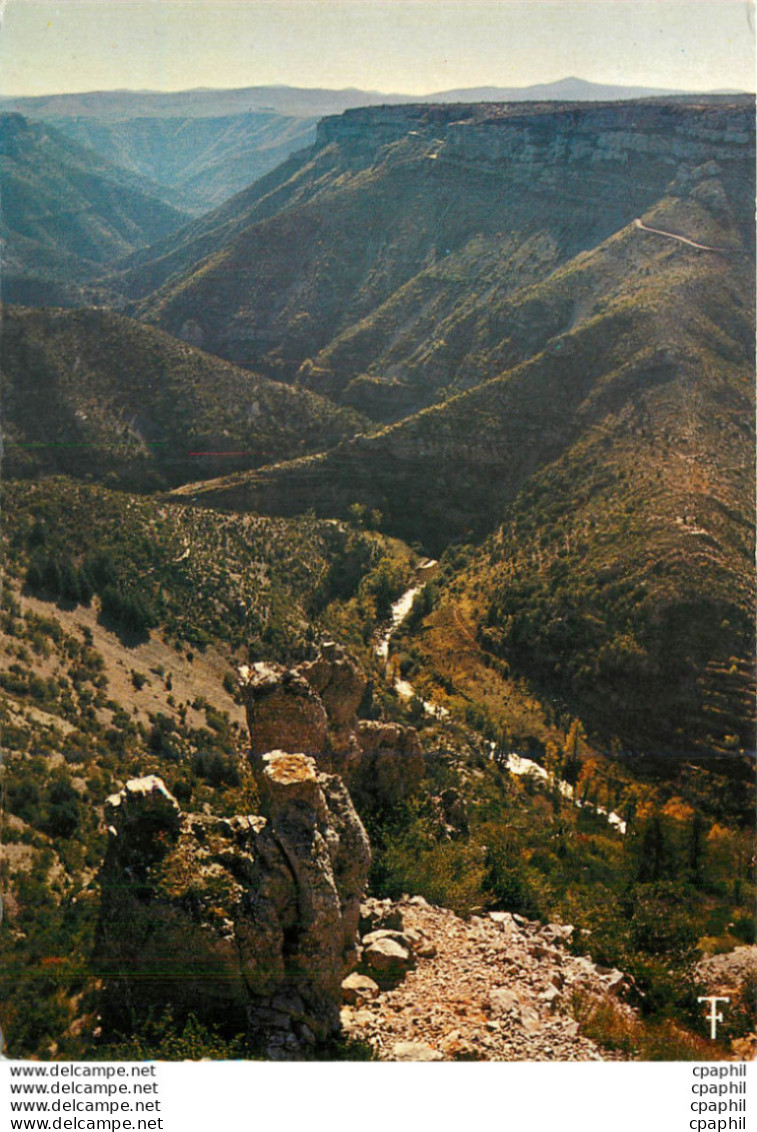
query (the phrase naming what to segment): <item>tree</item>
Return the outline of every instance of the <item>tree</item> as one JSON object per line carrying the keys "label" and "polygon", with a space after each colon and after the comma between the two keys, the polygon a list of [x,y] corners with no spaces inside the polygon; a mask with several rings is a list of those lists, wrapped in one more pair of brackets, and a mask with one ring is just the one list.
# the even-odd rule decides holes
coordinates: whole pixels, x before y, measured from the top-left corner
{"label": "tree", "polygon": [[545,767],[550,777],[550,792],[553,808],[556,814],[559,810],[561,801],[560,783],[564,776],[563,766],[564,762],[562,753],[554,742],[548,741],[546,745],[544,760]]}
{"label": "tree", "polygon": [[562,777],[573,786],[577,784],[581,770],[580,751],[580,743],[586,739],[584,728],[579,719],[575,718],[570,726],[563,745]]}
{"label": "tree", "polygon": [[482,890],[490,896],[490,907],[519,914],[529,918],[537,918],[540,912],[537,900],[528,879],[520,854],[519,847],[513,843],[512,837],[505,833],[491,838],[485,854],[485,875],[482,882]]}
{"label": "tree", "polygon": [[70,838],[79,825],[80,821],[80,800],[76,791],[68,779],[63,777],[58,777],[51,782],[47,792],[45,812],[42,824],[43,831],[52,837]]}
{"label": "tree", "polygon": [[671,847],[660,814],[654,814],[647,822],[641,837],[636,866],[635,879],[638,884],[651,884],[668,879],[673,864]]}
{"label": "tree", "polygon": [[693,817],[689,833],[688,856],[688,863],[692,881],[695,885],[701,885],[704,879],[706,856],[706,824],[701,814],[697,810]]}
{"label": "tree", "polygon": [[366,505],[356,502],[349,506],[348,513],[351,524],[358,529],[362,529],[365,524],[367,509]]}

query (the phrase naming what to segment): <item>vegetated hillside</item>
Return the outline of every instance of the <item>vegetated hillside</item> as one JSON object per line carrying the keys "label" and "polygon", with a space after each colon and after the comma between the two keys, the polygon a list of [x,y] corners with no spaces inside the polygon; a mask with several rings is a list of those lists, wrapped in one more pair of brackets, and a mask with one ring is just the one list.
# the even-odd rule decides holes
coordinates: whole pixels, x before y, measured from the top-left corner
{"label": "vegetated hillside", "polygon": [[293,452],[320,450],[356,433],[363,425],[356,413],[337,407],[315,394],[281,385],[212,357],[157,330],[105,310],[35,310],[5,306],[0,350],[6,477],[62,472],[142,489],[154,489],[232,468],[254,467],[290,456]]}
{"label": "vegetated hillside", "polygon": [[[231,516],[122,492],[61,477],[43,477],[36,481],[7,481],[4,487],[4,545],[8,591],[46,603],[51,616],[89,614],[109,631],[121,632],[124,655],[147,639],[151,629],[159,629],[163,642],[183,642],[196,647],[210,646],[243,659],[301,659],[310,646],[318,615],[331,600],[353,597],[361,580],[386,556],[403,561],[400,586],[407,574],[403,559],[412,555],[379,533],[358,531],[341,523],[317,521],[312,515],[296,520],[251,516]],[[109,590],[144,607],[142,622],[128,616],[127,602],[103,606],[103,592]]]}
{"label": "vegetated hillside", "polygon": [[381,510],[388,529],[437,552],[454,539],[474,539],[497,530],[465,583],[477,594],[470,627],[486,651],[540,682],[559,701],[568,702],[589,726],[634,748],[742,749],[752,744],[750,681],[753,539],[753,298],[751,265],[719,180],[704,176],[686,197],[670,197],[644,218],[649,227],[681,233],[731,250],[709,253],[630,225],[591,253],[581,254],[542,283],[518,292],[510,303],[508,324],[546,340],[538,352],[503,375],[376,434],[347,442],[331,452],[254,473],[181,489],[217,506],[295,513],[312,505],[320,514],[346,514],[351,502]]}
{"label": "vegetated hillside", "polygon": [[[242,193],[216,217],[208,216],[195,242],[185,232],[158,249],[152,265],[144,254],[126,283],[133,296],[166,281],[137,308],[140,315],[223,356],[359,406],[373,417],[389,421],[469,387],[538,352],[552,334],[542,334],[538,317],[522,327],[512,323],[507,300],[519,289],[542,281],[582,251],[589,251],[672,193],[687,199],[698,180],[715,179],[731,210],[732,243],[740,244],[751,232],[747,186],[752,180],[753,127],[749,102],[718,100],[697,105],[679,102],[608,105],[404,107],[355,111],[321,123],[315,150],[280,170],[270,192],[256,185],[254,201]],[[703,172],[710,160],[719,164],[715,174]]]}
{"label": "vegetated hillside", "polygon": [[[212,258],[220,249],[253,224],[271,217],[288,206],[308,201],[340,176],[339,166],[333,161],[334,153],[328,150],[293,155],[269,173],[211,212],[194,220],[174,234],[153,246],[133,253],[115,267],[107,282],[127,301],[143,299],[163,286],[167,280],[191,270],[199,261]],[[201,332],[199,326],[193,323],[187,326],[187,336]]]}
{"label": "vegetated hillside", "polygon": [[[12,1056],[56,1058],[223,1057],[250,1055],[236,1018],[202,1014],[202,1003],[173,988],[150,1019],[138,995],[119,1032],[103,1031],[102,990],[114,973],[96,960],[97,926],[113,892],[103,891],[104,801],[130,779],[153,774],[213,832],[217,819],[258,813],[260,799],[246,756],[249,742],[233,669],[240,660],[302,660],[330,630],[335,604],[358,628],[392,573],[406,586],[413,555],[384,536],[328,522],[225,515],[51,478],[4,487],[2,627],[0,681],[4,787],[2,1027]],[[545,754],[550,768],[573,766],[579,809],[544,780],[508,774],[483,737],[458,722],[416,712],[415,718],[426,753],[424,777],[410,790],[395,769],[380,785],[399,794],[388,813],[371,812],[372,895],[396,897],[407,891],[464,914],[491,909],[575,925],[576,950],[633,975],[643,1018],[616,1010],[603,998],[567,995],[554,1013],[539,999],[546,1027],[531,1010],[528,1044],[477,1046],[479,1057],[506,1056],[516,1061],[548,1047],[560,1057],[586,1048],[578,1033],[626,1056],[664,1058],[729,1056],[728,1042],[750,1032],[749,984],[746,980],[715,1052],[695,1037],[702,1024],[692,966],[698,954],[754,940],[754,891],[747,788],[708,770],[664,782],[642,783],[590,750],[577,725]],[[451,958],[448,938],[424,918],[425,963],[435,952],[459,968],[459,979],[432,1015],[437,1030],[461,1004],[479,1011],[495,975],[527,1003],[540,992],[529,975],[535,958],[521,953],[504,965],[499,915],[482,950],[481,920],[471,919]],[[166,884],[185,896],[185,907],[217,920],[226,907],[215,868],[166,871]],[[400,990],[402,1002],[428,1020],[436,964],[417,987],[411,978]],[[375,671],[371,709],[388,709],[387,721],[408,720]],[[192,931],[175,937],[174,959],[198,969]],[[619,809],[629,821],[626,836],[610,826],[595,806]],[[146,903],[160,938],[166,940],[159,898]],[[541,936],[550,949],[537,960],[554,965],[554,926]],[[387,1041],[403,1035],[384,1011],[380,1025]],[[244,861],[233,844],[222,862],[229,870]],[[564,955],[567,978],[587,961]],[[355,701],[348,663],[340,692]],[[344,1044],[341,1057],[366,1057],[366,1049]],[[347,1017],[358,1026],[373,1023],[365,1012]],[[433,916],[451,925],[452,915],[437,908]]]}
{"label": "vegetated hillside", "polygon": [[579,715],[599,742],[616,742],[615,750],[733,754],[754,749],[753,510],[754,438],[750,436],[751,382],[747,365],[742,372],[742,390],[729,383],[711,355],[709,381],[695,381],[678,358],[679,376],[666,379],[663,367],[645,373],[650,384],[611,410],[553,463],[534,475],[505,511],[505,520],[479,549],[469,548],[437,588],[434,607],[405,644],[420,666],[451,692],[464,695],[502,725],[509,726],[510,680],[525,677],[561,711]]}
{"label": "vegetated hillside", "polygon": [[311,145],[315,137],[316,118],[291,117],[271,112],[251,112],[221,117],[138,117],[116,120],[88,116],[55,118],[55,125],[63,133],[127,170],[149,178],[163,188],[164,199],[189,212],[199,214],[217,206],[277,166],[294,151]]}
{"label": "vegetated hillside", "polygon": [[[312,503],[322,514],[344,513],[355,499],[383,510],[387,524],[404,537],[417,537],[439,552],[451,539],[490,532],[498,521],[498,508],[513,500],[531,476],[554,461],[598,426],[611,438],[619,429],[615,417],[623,408],[634,409],[657,388],[694,386],[700,402],[712,396],[712,374],[721,373],[736,400],[736,418],[742,437],[740,459],[748,442],[753,313],[751,261],[727,216],[720,225],[701,201],[669,198],[644,218],[650,227],[688,232],[732,247],[726,252],[705,252],[629,225],[589,253],[582,253],[537,285],[522,287],[509,297],[503,322],[513,335],[494,344],[501,374],[369,436],[356,437],[333,451],[253,473],[185,487],[183,493],[198,491],[218,505],[271,508],[296,513]],[[709,414],[706,429],[720,428],[720,413]]]}
{"label": "vegetated hillside", "polygon": [[236,664],[266,658],[289,662],[307,657],[320,630],[316,619],[332,600],[352,597],[364,579],[396,554],[387,538],[328,523],[216,515],[48,476],[36,482],[3,482],[0,717],[3,735],[3,857],[0,881],[5,915],[0,926],[3,954],[1,1023],[10,1048],[48,1058],[65,1049],[92,1049],[93,1020],[68,1032],[69,1023],[87,1012],[93,988],[93,933],[99,905],[98,873],[104,850],[103,803],[126,779],[159,772],[184,800],[226,814],[255,812],[257,798],[244,774],[244,753],[250,744],[237,688]]}
{"label": "vegetated hillside", "polygon": [[134,249],[160,239],[180,226],[187,216],[161,200],[148,180],[123,170],[45,124],[29,121],[17,114],[0,115],[0,156],[2,160],[2,232],[4,243],[3,297],[20,301],[53,302],[55,295],[76,294],[77,288],[110,261],[122,257]]}

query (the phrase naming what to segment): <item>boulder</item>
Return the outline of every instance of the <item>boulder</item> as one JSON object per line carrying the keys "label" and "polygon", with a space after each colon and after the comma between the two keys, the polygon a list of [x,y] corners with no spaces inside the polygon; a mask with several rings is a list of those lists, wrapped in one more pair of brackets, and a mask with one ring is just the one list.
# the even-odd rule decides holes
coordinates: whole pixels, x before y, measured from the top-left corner
{"label": "boulder", "polygon": [[369,948],[379,940],[390,939],[397,943],[408,950],[413,948],[414,942],[412,938],[403,932],[387,929],[380,929],[366,935],[362,939],[362,944],[364,948]]}
{"label": "boulder", "polygon": [[537,1011],[528,1005],[521,1008],[520,1017],[520,1021],[523,1028],[530,1033],[534,1033],[542,1028],[542,1021]]}
{"label": "boulder", "polygon": [[464,1039],[458,1031],[453,1031],[444,1037],[440,1043],[440,1050],[445,1058],[458,1061],[466,1061],[483,1060],[482,1051],[477,1049],[473,1043]]}
{"label": "boulder", "polygon": [[519,925],[517,924],[513,915],[508,912],[503,912],[495,911],[489,913],[489,919],[498,926],[503,933],[508,936],[520,931]]}
{"label": "boulder", "polygon": [[613,969],[603,980],[607,993],[612,996],[619,996],[628,989],[628,983],[626,975],[617,969]]}
{"label": "boulder", "polygon": [[372,942],[369,946],[364,948],[362,955],[362,966],[373,974],[381,986],[390,986],[402,979],[405,975],[415,964],[410,949],[390,938],[381,938]]}
{"label": "boulder", "polygon": [[368,976],[353,972],[342,983],[342,999],[345,1004],[359,1007],[366,1002],[375,998],[379,993],[379,985]]}
{"label": "boulder", "polygon": [[399,1062],[434,1062],[443,1061],[443,1054],[426,1043],[407,1041],[396,1043],[392,1049],[392,1060]]}
{"label": "boulder", "polygon": [[540,936],[548,942],[558,945],[567,943],[575,933],[575,929],[573,925],[567,925],[556,923],[549,923],[541,929]]}
{"label": "boulder", "polygon": [[539,998],[549,1007],[554,1008],[561,998],[561,992],[556,986],[550,985],[545,991],[540,994]]}
{"label": "boulder", "polygon": [[547,960],[556,963],[563,963],[563,954],[555,948],[537,941],[528,944],[527,949],[529,955],[539,960]]}
{"label": "boulder", "polygon": [[489,1010],[493,1018],[498,1019],[505,1017],[513,1017],[519,1020],[521,1010],[519,997],[516,992],[505,988],[500,988],[490,991],[488,1001]]}
{"label": "boulder", "polygon": [[380,929],[396,930],[401,931],[404,923],[402,912],[400,908],[389,900],[379,900],[375,898],[370,898],[360,906],[360,922],[359,926],[361,935]]}

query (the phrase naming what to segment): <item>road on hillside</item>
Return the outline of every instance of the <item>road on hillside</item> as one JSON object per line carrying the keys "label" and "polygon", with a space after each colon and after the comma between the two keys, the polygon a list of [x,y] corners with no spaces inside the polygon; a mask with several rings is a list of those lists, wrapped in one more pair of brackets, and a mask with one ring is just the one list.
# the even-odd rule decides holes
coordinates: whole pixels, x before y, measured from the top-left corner
{"label": "road on hillside", "polygon": [[697,249],[712,252],[723,252],[725,249],[716,248],[698,243],[676,234],[650,227],[644,224],[641,219],[637,218],[633,222],[634,226],[646,232],[657,234],[673,239]]}

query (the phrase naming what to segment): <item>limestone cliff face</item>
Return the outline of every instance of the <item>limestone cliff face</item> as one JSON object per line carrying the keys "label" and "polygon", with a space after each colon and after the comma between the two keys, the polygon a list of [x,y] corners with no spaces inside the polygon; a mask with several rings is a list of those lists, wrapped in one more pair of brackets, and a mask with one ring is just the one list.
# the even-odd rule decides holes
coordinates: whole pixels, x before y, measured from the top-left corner
{"label": "limestone cliff face", "polygon": [[367,107],[324,119],[317,126],[316,147],[335,144],[358,151],[376,149],[409,134],[426,147],[432,141],[434,160],[474,162],[483,168],[505,166],[517,178],[530,181],[538,167],[539,178],[546,184],[562,178],[566,165],[603,167],[616,163],[621,164],[627,177],[629,162],[640,156],[647,162],[658,158],[674,167],[681,161],[697,165],[711,158],[714,146],[725,160],[740,160],[754,144],[754,111],[747,99],[705,100],[699,102],[645,101],[590,104],[575,103],[531,105],[481,103],[440,106]]}
{"label": "limestone cliff face", "polygon": [[[471,104],[364,108],[320,123],[315,147],[302,154],[284,192],[235,215],[236,206],[204,234],[195,260],[146,301],[140,312],[174,334],[202,342],[203,348],[272,377],[296,384],[390,424],[492,378],[542,351],[551,338],[573,325],[538,298],[521,321],[509,298],[527,299],[527,292],[668,200],[674,181],[713,161],[720,167],[719,187],[733,215],[729,217],[700,198],[701,212],[677,217],[681,233],[722,247],[753,246],[754,110],[749,99],[736,97],[605,104]],[[629,251],[622,266],[601,275],[600,285],[626,276],[637,255]],[[210,236],[224,255],[206,263]],[[288,507],[288,493],[283,490],[277,507]]]}
{"label": "limestone cliff face", "polygon": [[261,777],[263,815],[226,818],[184,813],[157,776],[133,780],[106,804],[110,838],[101,877],[102,904],[97,953],[105,985],[105,1014],[115,1028],[127,1024],[135,1006],[166,1005],[245,1028],[270,1058],[298,1057],[311,1045],[339,1028],[340,982],[356,964],[360,899],[366,884],[371,857],[367,837],[341,779],[319,772],[310,757],[276,751],[266,755]]}
{"label": "limestone cliff face", "polygon": [[479,123],[450,123],[439,158],[481,162],[486,165],[513,164],[516,175],[524,180],[532,176],[537,165],[542,183],[551,184],[562,178],[565,166],[593,166],[599,171],[612,165],[621,165],[627,178],[629,163],[641,158],[647,166],[657,159],[674,169],[681,161],[696,166],[712,156],[713,146],[717,146],[720,160],[741,160],[753,139],[749,108],[745,106],[736,111],[714,106],[704,114],[691,108],[648,104],[621,104],[601,107],[580,106],[568,107],[559,113],[534,114],[526,118],[498,118]]}
{"label": "limestone cliff face", "polygon": [[354,728],[355,719],[368,685],[367,679],[353,658],[335,642],[324,642],[317,658],[313,661],[302,665],[300,671],[324,705],[332,732],[343,732]]}

